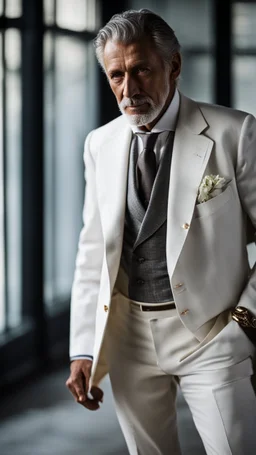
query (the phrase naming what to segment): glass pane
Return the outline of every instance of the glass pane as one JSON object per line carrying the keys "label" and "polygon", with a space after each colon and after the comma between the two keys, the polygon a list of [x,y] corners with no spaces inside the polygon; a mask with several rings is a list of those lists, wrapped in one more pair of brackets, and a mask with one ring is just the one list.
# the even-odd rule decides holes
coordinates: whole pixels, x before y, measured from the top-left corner
{"label": "glass pane", "polygon": [[[47,71],[51,71],[53,66],[53,52],[54,50],[53,45],[54,43],[53,38],[51,33],[47,33],[47,31],[44,36],[44,68],[45,72]],[[46,79],[46,83],[48,80],[49,79]]]}
{"label": "glass pane", "polygon": [[[45,38],[47,45],[45,72],[45,195],[45,300],[48,306],[61,299],[69,298],[73,277],[78,238],[81,227],[84,185],[83,152],[84,139],[89,131],[95,127],[97,99],[96,92],[96,64],[92,44],[74,38],[61,36],[54,38],[49,34]],[[52,53],[49,58],[49,43],[52,39]]]}
{"label": "glass pane", "polygon": [[20,55],[21,41],[20,32],[14,29],[9,29],[6,33],[6,44],[5,48],[7,69],[6,74],[6,116],[7,172],[6,178],[7,206],[7,249],[8,261],[7,280],[8,286],[7,290],[8,294],[8,323],[10,327],[14,327],[20,324],[21,320],[21,218],[21,90]]}
{"label": "glass pane", "polygon": [[54,22],[54,0],[44,0],[44,20],[45,24],[50,25],[52,25]]}
{"label": "glass pane", "polygon": [[3,104],[2,81],[3,77],[2,56],[2,34],[0,34],[0,332],[4,331],[6,319],[5,308],[5,275],[4,256],[5,252],[4,237],[4,186],[3,163],[3,109],[2,111]]}
{"label": "glass pane", "polygon": [[5,13],[7,17],[12,18],[20,17],[22,14],[22,0],[7,0],[6,3],[6,9]]}
{"label": "glass pane", "polygon": [[3,8],[3,0],[0,0],[0,15],[3,15],[3,11],[4,13]]}
{"label": "glass pane", "polygon": [[238,56],[234,58],[233,66],[234,80],[234,107],[241,110],[252,113],[254,115],[256,115],[256,91],[255,89],[256,85],[255,81],[256,67],[256,61],[254,57],[246,56]]}
{"label": "glass pane", "polygon": [[86,28],[88,31],[92,31],[97,30],[100,26],[100,18],[99,1],[97,0],[86,0],[87,7],[86,14]]}
{"label": "glass pane", "polygon": [[4,330],[5,326],[5,316],[6,318],[5,311],[5,277],[4,256],[4,250],[5,252],[4,243],[4,207],[3,194],[4,190],[3,183],[3,162],[2,145],[1,143],[0,152],[0,208],[0,334]]}
{"label": "glass pane", "polygon": [[57,0],[56,21],[58,26],[64,28],[71,29],[77,31],[81,31],[86,29],[90,30],[94,30],[96,27],[96,10],[97,4],[96,0],[65,0],[65,3],[61,0]]}
{"label": "glass pane", "polygon": [[[212,17],[211,10],[212,0],[181,0],[177,1],[163,0],[130,0],[129,5],[132,9],[137,9],[146,8],[151,10],[163,17],[166,22],[174,29],[180,42],[183,47],[189,47],[198,46],[206,48],[210,46],[213,42]],[[199,20],[200,22],[200,30],[199,27]]]}
{"label": "glass pane", "polygon": [[181,79],[179,85],[183,93],[187,96],[203,102],[213,102],[213,67],[214,61],[212,57],[207,55],[203,56],[189,55],[184,55],[181,75]]}
{"label": "glass pane", "polygon": [[241,49],[253,47],[254,49],[256,46],[256,3],[233,3],[233,19],[234,41],[234,46]]}
{"label": "glass pane", "polygon": [[18,30],[14,29],[8,29],[6,32],[5,51],[6,67],[11,71],[19,70],[21,66],[21,46],[20,33]]}

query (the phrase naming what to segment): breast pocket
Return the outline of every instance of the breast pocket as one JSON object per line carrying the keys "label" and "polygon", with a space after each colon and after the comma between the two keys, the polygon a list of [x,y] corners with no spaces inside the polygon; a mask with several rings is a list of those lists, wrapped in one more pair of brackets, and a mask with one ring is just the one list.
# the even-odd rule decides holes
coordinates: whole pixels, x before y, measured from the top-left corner
{"label": "breast pocket", "polygon": [[195,207],[194,214],[193,218],[198,218],[208,216],[213,214],[224,208],[229,201],[233,198],[234,194],[235,179],[232,179],[231,181],[224,190],[223,192],[206,202],[198,204]]}

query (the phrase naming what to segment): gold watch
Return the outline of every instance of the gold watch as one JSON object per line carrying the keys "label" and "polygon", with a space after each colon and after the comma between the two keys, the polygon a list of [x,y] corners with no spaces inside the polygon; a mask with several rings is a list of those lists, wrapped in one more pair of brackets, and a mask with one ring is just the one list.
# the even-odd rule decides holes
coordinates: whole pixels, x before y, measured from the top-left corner
{"label": "gold watch", "polygon": [[256,329],[256,316],[251,313],[248,309],[242,306],[238,306],[233,309],[231,313],[232,319],[236,321],[241,327],[246,328],[251,328]]}

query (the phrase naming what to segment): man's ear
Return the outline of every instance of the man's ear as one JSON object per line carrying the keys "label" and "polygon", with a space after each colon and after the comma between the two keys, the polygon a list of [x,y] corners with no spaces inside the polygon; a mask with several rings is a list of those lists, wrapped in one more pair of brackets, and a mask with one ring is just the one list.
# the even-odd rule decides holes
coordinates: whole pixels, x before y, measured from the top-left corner
{"label": "man's ear", "polygon": [[181,56],[179,52],[178,52],[174,54],[172,58],[172,65],[171,76],[171,80],[175,80],[179,77],[181,70]]}

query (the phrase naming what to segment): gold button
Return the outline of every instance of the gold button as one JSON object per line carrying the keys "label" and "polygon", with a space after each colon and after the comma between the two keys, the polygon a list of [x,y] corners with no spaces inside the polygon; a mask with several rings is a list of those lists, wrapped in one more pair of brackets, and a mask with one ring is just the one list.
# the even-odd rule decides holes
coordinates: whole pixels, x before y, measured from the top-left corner
{"label": "gold button", "polygon": [[104,311],[107,312],[108,312],[109,308],[107,305],[104,305]]}
{"label": "gold button", "polygon": [[183,286],[185,284],[183,283],[178,283],[174,285],[174,288],[177,289]]}
{"label": "gold button", "polygon": [[182,226],[182,228],[187,230],[188,228],[189,230],[190,225],[188,223],[184,223]]}
{"label": "gold button", "polygon": [[183,316],[188,314],[189,313],[189,309],[187,309],[183,311],[179,314],[181,314]]}

